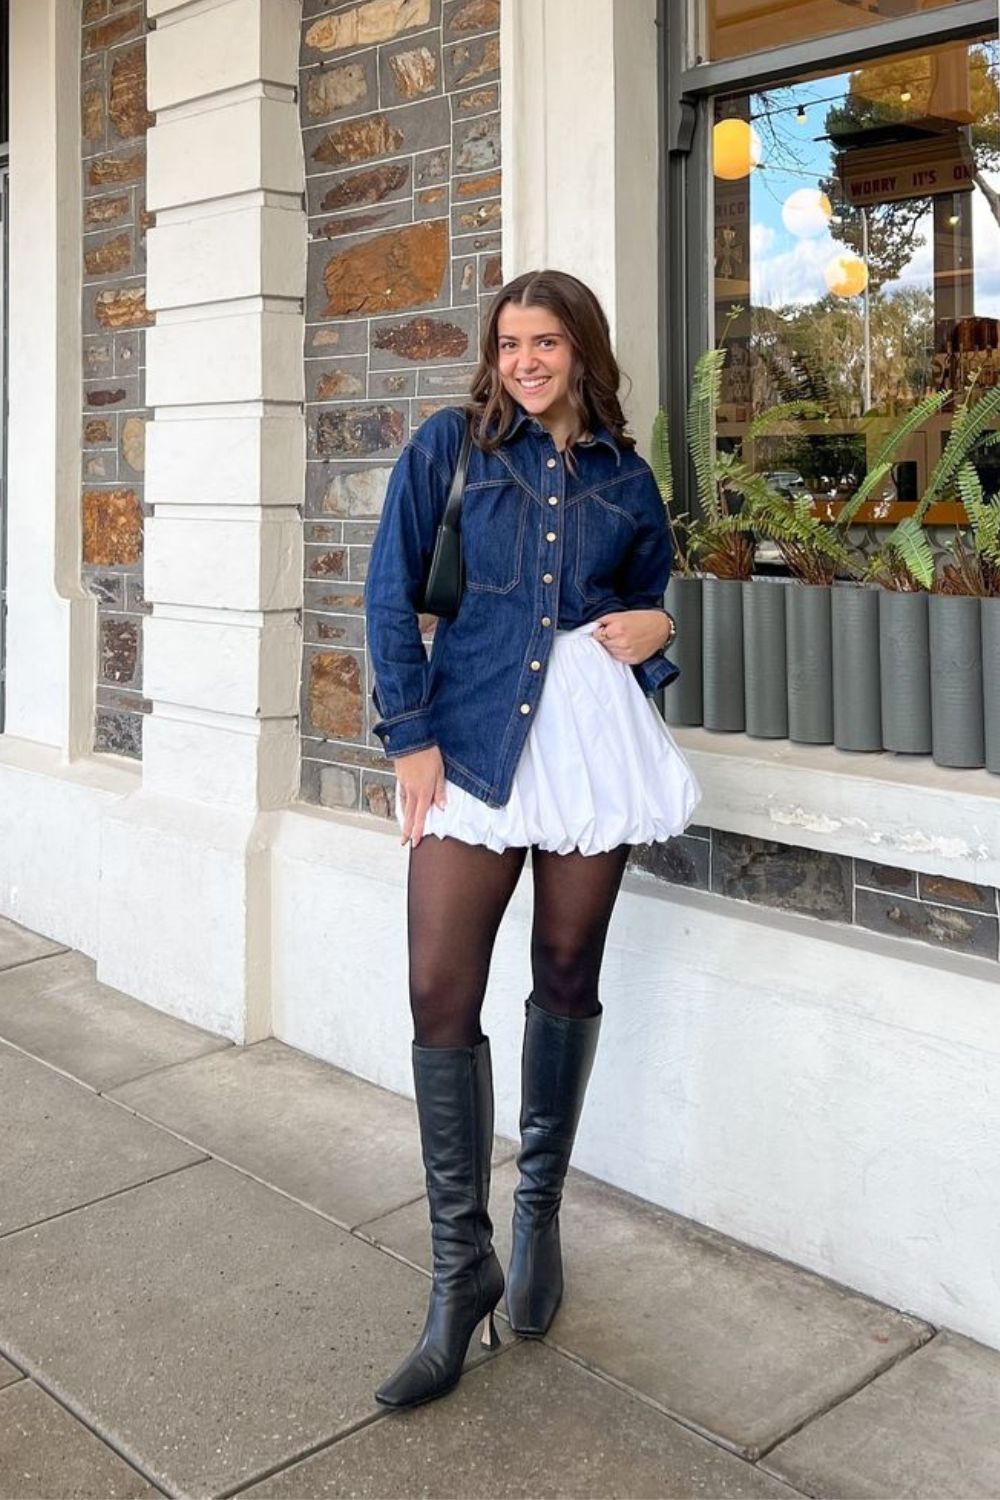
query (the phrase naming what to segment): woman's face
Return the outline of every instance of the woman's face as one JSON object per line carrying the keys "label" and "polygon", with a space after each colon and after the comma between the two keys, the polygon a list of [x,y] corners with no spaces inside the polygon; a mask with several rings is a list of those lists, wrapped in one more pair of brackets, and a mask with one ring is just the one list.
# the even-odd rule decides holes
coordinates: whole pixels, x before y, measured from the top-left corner
{"label": "woman's face", "polygon": [[498,323],[498,369],[503,386],[512,399],[548,428],[573,426],[574,415],[569,393],[574,357],[572,346],[559,318],[545,308],[507,303],[501,311]]}

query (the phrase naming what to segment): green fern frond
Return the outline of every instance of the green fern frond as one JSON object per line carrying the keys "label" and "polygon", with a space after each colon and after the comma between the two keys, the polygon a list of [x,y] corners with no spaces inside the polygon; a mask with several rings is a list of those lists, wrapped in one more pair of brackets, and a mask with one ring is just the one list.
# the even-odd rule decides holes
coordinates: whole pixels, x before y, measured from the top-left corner
{"label": "green fern frond", "polygon": [[709,519],[717,519],[724,513],[717,487],[715,470],[717,410],[721,394],[722,372],[727,355],[725,349],[712,349],[704,352],[697,361],[688,409],[688,445],[696,477],[699,503],[702,514]]}
{"label": "green fern frond", "polygon": [[892,464],[898,452],[912,435],[940,410],[949,397],[950,392],[937,392],[924,399],[886,435],[873,457],[871,468],[859,487],[838,515],[836,524],[842,528],[849,526],[865,503],[890,475]]}
{"label": "green fern frond", "polygon": [[654,421],[652,435],[651,466],[663,504],[669,508],[673,503],[673,483],[668,414],[662,407],[657,413]]}
{"label": "green fern frond", "polygon": [[917,518],[922,518],[933,503],[955,484],[958,471],[988,434],[1000,410],[1000,387],[995,387],[985,392],[973,403],[972,399],[975,388],[974,382],[967,391],[964,401],[956,411],[951,431],[943,452],[934,469],[916,512]]}
{"label": "green fern frond", "polygon": [[913,579],[923,588],[929,590],[934,583],[935,569],[934,555],[927,535],[916,516],[910,516],[899,522],[884,544],[886,552],[894,554]]}
{"label": "green fern frond", "polygon": [[750,440],[773,433],[775,429],[799,420],[830,420],[826,409],[818,403],[806,400],[779,403],[754,418],[748,426],[747,435]]}

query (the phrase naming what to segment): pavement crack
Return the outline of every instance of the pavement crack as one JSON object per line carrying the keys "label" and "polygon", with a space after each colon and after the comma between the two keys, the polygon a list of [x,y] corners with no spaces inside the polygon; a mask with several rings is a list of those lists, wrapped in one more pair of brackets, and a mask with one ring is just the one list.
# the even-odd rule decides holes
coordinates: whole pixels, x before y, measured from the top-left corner
{"label": "pavement crack", "polygon": [[141,1180],[103,1194],[8,1230],[0,1230],[0,1242],[68,1217],[103,1203],[119,1198],[149,1185],[201,1166],[212,1158],[204,1155],[201,1159],[185,1163],[153,1174]]}

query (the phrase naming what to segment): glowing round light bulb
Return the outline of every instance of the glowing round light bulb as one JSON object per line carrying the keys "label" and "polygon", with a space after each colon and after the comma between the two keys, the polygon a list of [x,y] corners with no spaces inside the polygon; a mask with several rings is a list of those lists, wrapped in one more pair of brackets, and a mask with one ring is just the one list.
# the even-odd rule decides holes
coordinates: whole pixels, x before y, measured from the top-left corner
{"label": "glowing round light bulb", "polygon": [[844,252],[833,257],[825,268],[825,277],[827,288],[833,295],[844,298],[849,298],[864,292],[868,284],[869,278],[868,268],[863,260],[852,252]]}
{"label": "glowing round light bulb", "polygon": [[761,142],[757,133],[749,122],[735,117],[719,121],[713,128],[713,164],[715,176],[727,180],[737,180],[747,177],[761,160]]}
{"label": "glowing round light bulb", "polygon": [[786,229],[797,237],[810,238],[824,233],[832,217],[832,207],[829,197],[818,189],[802,188],[792,192],[782,205],[782,220]]}

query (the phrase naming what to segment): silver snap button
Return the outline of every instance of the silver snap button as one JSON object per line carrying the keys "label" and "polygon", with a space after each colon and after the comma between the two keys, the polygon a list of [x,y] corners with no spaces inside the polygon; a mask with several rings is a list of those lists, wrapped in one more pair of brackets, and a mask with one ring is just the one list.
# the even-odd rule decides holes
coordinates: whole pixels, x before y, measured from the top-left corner
{"label": "silver snap button", "polygon": [[526,715],[530,713],[530,704],[525,703],[520,706],[520,711],[522,715]]}

